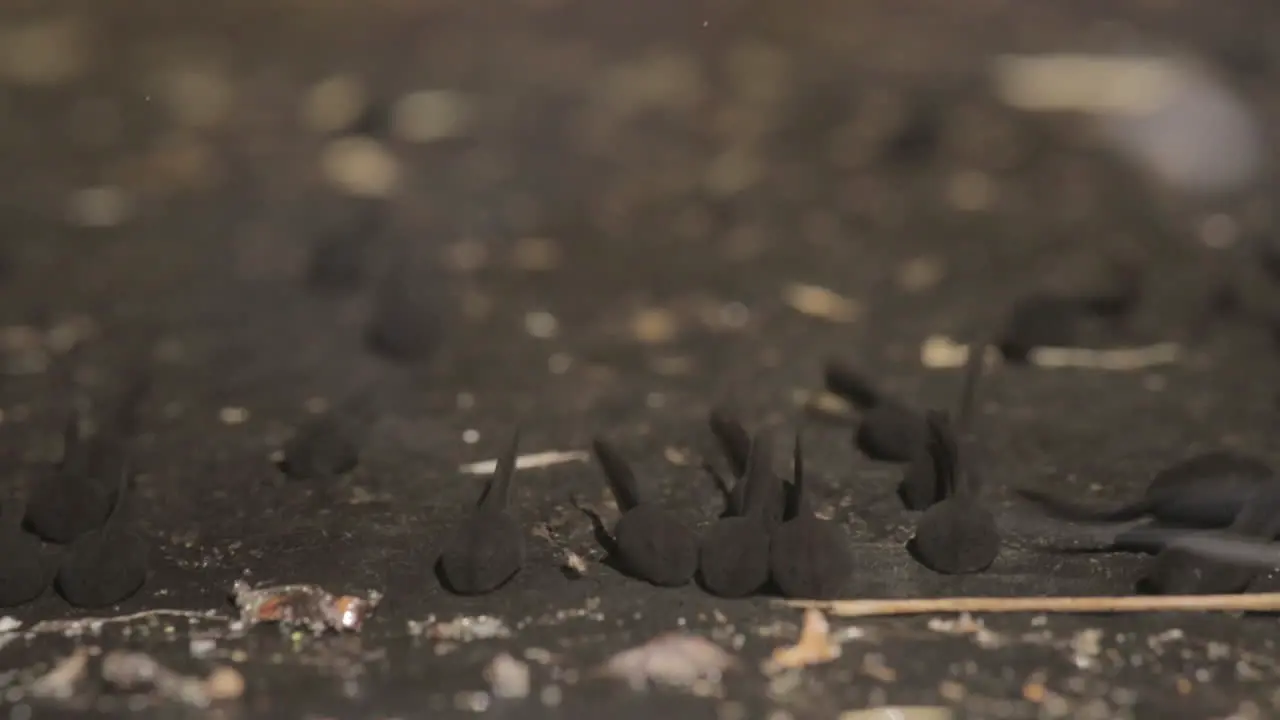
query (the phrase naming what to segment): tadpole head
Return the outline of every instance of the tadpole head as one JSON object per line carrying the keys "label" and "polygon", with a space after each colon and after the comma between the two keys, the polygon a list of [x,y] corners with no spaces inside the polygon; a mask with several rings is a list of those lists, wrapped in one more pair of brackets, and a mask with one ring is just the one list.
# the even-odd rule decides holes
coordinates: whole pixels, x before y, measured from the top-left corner
{"label": "tadpole head", "polygon": [[521,570],[525,563],[526,550],[523,532],[516,520],[505,513],[481,513],[472,518],[456,533],[440,556],[439,567],[446,589],[461,595],[477,595],[491,592],[503,586]]}
{"label": "tadpole head", "polygon": [[733,517],[720,520],[713,524],[703,537],[699,549],[699,578],[703,587],[710,593],[721,597],[732,598],[746,597],[759,591],[769,579],[769,536],[759,518]]}
{"label": "tadpole head", "polygon": [[92,477],[56,472],[36,482],[26,509],[24,524],[32,532],[45,541],[57,544],[66,544],[101,527],[109,516],[115,492]]}
{"label": "tadpole head", "polygon": [[148,549],[144,540],[135,533],[126,531],[109,531],[84,534],[73,543],[56,576],[56,587],[64,599],[74,607],[93,608],[110,606],[128,599],[138,592],[146,582],[148,571]]}
{"label": "tadpole head", "polygon": [[981,572],[991,566],[999,555],[1001,540],[994,516],[983,506],[970,497],[960,495],[951,497],[930,507],[920,518],[909,549],[921,564],[937,572],[945,574],[969,574]]}
{"label": "tadpole head", "polygon": [[809,516],[796,518],[778,527],[771,537],[769,559],[770,573],[775,585],[784,596],[797,599],[831,599],[839,597],[854,571],[854,565],[846,534],[840,526],[831,521]]}
{"label": "tadpole head", "polygon": [[928,437],[927,426],[923,417],[904,405],[886,402],[875,406],[864,413],[855,437],[856,444],[863,453],[875,460],[900,463],[907,462],[922,452]]}
{"label": "tadpole head", "polygon": [[687,584],[696,573],[698,561],[698,541],[693,532],[659,507],[651,505],[640,505],[623,514],[614,528],[614,539],[620,561],[627,571],[635,577],[659,586],[673,587]]}
{"label": "tadpole head", "polygon": [[336,418],[323,416],[301,426],[293,438],[283,445],[279,468],[290,477],[296,479],[323,479],[339,476],[353,470],[359,462],[359,449],[350,427]]}

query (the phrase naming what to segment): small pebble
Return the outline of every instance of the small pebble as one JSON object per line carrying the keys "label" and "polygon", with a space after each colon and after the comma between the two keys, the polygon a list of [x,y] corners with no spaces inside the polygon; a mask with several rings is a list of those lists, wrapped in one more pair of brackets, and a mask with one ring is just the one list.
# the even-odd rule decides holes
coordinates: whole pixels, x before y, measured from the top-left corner
{"label": "small pebble", "polygon": [[380,142],[367,136],[352,135],[335,139],[326,144],[321,154],[320,163],[324,177],[336,188],[351,195],[362,197],[384,197],[390,194],[398,183],[400,174],[398,161]]}
{"label": "small pebble", "polygon": [[459,136],[465,132],[470,122],[471,112],[468,101],[459,93],[447,90],[413,92],[401,98],[392,109],[392,121],[393,133],[401,139],[415,143],[428,143]]}

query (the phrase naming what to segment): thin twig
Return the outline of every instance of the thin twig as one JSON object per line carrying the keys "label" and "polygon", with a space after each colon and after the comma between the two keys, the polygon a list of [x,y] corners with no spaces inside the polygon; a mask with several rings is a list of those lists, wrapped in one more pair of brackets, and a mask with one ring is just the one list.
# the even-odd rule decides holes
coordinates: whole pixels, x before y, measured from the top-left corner
{"label": "thin twig", "polygon": [[31,635],[72,632],[81,633],[88,631],[95,632],[104,625],[128,623],[138,620],[164,617],[194,620],[229,621],[229,617],[216,611],[193,611],[173,609],[155,609],[126,615],[110,617],[91,617],[41,621],[25,629],[20,628],[12,631],[14,634]]}
{"label": "thin twig", "polygon": [[1091,613],[1184,612],[1280,612],[1280,592],[1220,595],[1109,596],[1043,597],[969,597],[896,599],[882,600],[868,599],[821,601],[792,600],[783,602],[788,606],[799,608],[815,608],[842,617],[862,617],[953,613]]}

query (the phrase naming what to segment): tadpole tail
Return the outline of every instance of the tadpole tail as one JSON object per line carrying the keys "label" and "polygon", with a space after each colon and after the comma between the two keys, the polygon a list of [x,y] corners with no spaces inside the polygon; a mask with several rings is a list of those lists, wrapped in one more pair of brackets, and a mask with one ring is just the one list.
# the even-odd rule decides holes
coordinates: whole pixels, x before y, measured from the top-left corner
{"label": "tadpole tail", "polygon": [[1015,491],[1020,497],[1037,505],[1050,516],[1058,519],[1079,522],[1122,522],[1139,519],[1150,512],[1152,504],[1144,499],[1118,508],[1110,509],[1095,508],[1073,504],[1046,492],[1024,488],[1020,488]]}
{"label": "tadpole tail", "polygon": [[744,476],[748,463],[748,457],[751,451],[752,441],[750,435],[740,421],[724,408],[714,408],[709,415],[709,426],[719,445],[729,462],[734,476],[740,478]]}
{"label": "tadpole tail", "polygon": [[499,511],[505,509],[508,503],[512,481],[516,468],[520,434],[518,426],[513,432],[508,446],[498,458],[495,469],[488,486],[478,506],[487,510]]}
{"label": "tadpole tail", "polygon": [[956,430],[962,434],[967,433],[971,426],[976,402],[977,392],[984,372],[986,351],[990,344],[989,340],[984,337],[983,341],[971,343],[961,379],[961,390],[956,411]]}
{"label": "tadpole tail", "polygon": [[113,415],[115,427],[110,430],[114,436],[122,440],[126,440],[136,435],[139,423],[140,409],[143,401],[152,388],[153,382],[153,375],[148,366],[134,370],[115,407]]}
{"label": "tadpole tail", "polygon": [[881,394],[865,376],[850,365],[841,361],[829,360],[826,364],[824,370],[824,380],[827,390],[847,400],[854,405],[861,409],[866,409],[874,406],[881,401]]}
{"label": "tadpole tail", "polygon": [[604,438],[595,438],[593,442],[593,450],[602,468],[611,491],[623,513],[640,503],[637,480],[631,467]]}
{"label": "tadpole tail", "polygon": [[743,491],[741,495],[741,507],[737,509],[739,515],[763,516],[771,500],[769,493],[776,489],[777,478],[773,471],[773,456],[772,437],[767,431],[761,430],[750,442],[750,448],[746,467],[738,482],[743,484]]}
{"label": "tadpole tail", "polygon": [[942,491],[941,498],[950,498],[960,489],[960,466],[959,447],[947,413],[935,410],[926,411],[925,419],[928,431],[927,450],[933,462],[939,487]]}
{"label": "tadpole tail", "polygon": [[106,535],[120,526],[121,522],[120,517],[125,514],[124,510],[129,499],[130,484],[133,474],[134,461],[132,454],[127,453],[122,457],[119,469],[120,475],[114,504],[102,528],[102,534]]}
{"label": "tadpole tail", "polygon": [[795,486],[795,495],[796,517],[811,517],[814,515],[811,494],[806,482],[804,466],[803,451],[802,431],[797,429],[794,439],[792,462],[793,466],[793,479]]}

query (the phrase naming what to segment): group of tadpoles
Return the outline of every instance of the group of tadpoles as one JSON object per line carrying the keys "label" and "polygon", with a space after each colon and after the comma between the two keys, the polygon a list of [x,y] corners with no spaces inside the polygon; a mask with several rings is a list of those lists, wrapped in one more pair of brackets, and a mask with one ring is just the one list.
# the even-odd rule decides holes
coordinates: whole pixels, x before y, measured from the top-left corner
{"label": "group of tadpoles", "polygon": [[[722,597],[746,597],[763,591],[769,584],[784,597],[822,599],[838,597],[855,570],[855,559],[846,532],[838,522],[818,516],[805,474],[802,432],[795,432],[790,484],[774,472],[772,436],[765,430],[752,435],[722,407],[710,414],[710,426],[731,465],[736,480],[728,490],[727,510],[700,537],[673,513],[648,497],[629,464],[606,438],[595,438],[592,447],[621,513],[613,529],[607,550],[625,573],[659,587],[683,586],[696,578],[707,591]],[[910,549],[926,566],[943,573],[976,573],[990,566],[999,553],[1000,539],[994,517],[979,501],[962,459],[958,434],[968,417],[974,382],[982,367],[980,351],[966,367],[966,386],[957,424],[946,411],[930,411],[920,415],[903,406],[877,399],[866,403],[869,409],[857,437],[874,445],[878,456],[909,460],[903,490],[917,509],[923,509]],[[438,566],[446,587],[459,594],[483,594],[498,589],[522,569],[525,560],[524,533],[505,507],[516,465],[517,430],[471,516],[444,547]],[[854,381],[852,372],[833,366],[828,371],[828,384],[849,388]],[[710,464],[704,465],[724,487],[729,486]],[[871,397],[864,382],[859,384],[863,401]]]}
{"label": "group of tadpoles", "polygon": [[[773,442],[767,430],[752,436],[726,409],[716,408],[710,415],[710,426],[735,475],[724,514],[699,535],[646,495],[630,466],[606,439],[594,439],[593,449],[621,512],[606,549],[628,575],[658,586],[682,586],[696,578],[705,590],[722,597],[746,597],[771,588],[786,598],[824,600],[839,596],[856,569],[856,559],[843,526],[816,514],[805,473],[801,432],[795,434],[790,484],[773,469]],[[1212,450],[1180,460],[1156,474],[1140,500],[1112,510],[1075,506],[1041,490],[1017,489],[1016,493],[1054,519],[1073,522],[1073,534],[1095,544],[1089,551],[1138,552],[1156,555],[1138,589],[1162,594],[1223,594],[1244,592],[1262,568],[1280,566],[1280,554],[1265,545],[1280,536],[1280,480],[1265,460],[1230,451]],[[846,362],[830,361],[825,368],[825,387],[853,404],[862,414],[853,442],[870,459],[904,465],[898,493],[907,509],[920,512],[908,550],[923,565],[944,575],[982,573],[996,561],[1003,543],[996,517],[981,499],[980,476],[972,467],[974,401],[988,347],[994,347],[1015,364],[1041,341],[1017,329],[1028,313],[1014,313],[1002,333],[969,347],[957,411],[929,410],[920,412],[882,392]],[[517,431],[472,517],[443,549],[439,567],[446,587],[459,594],[485,594],[502,586],[521,570],[525,560],[523,531],[506,510],[506,500],[515,466]],[[1063,302],[1061,315],[1079,312],[1114,315],[1124,310],[1109,305]],[[703,464],[724,487],[728,485],[709,464]]]}
{"label": "group of tadpoles", "polygon": [[[74,411],[64,427],[62,458],[21,498],[7,498],[0,510],[0,607],[15,607],[36,600],[52,583],[61,597],[74,607],[91,608],[110,606],[135,594],[146,582],[148,575],[147,544],[126,518],[126,505],[132,477],[130,456],[124,445],[136,425],[135,409],[149,386],[148,376],[139,375],[126,391],[110,426],[92,435],[85,434],[82,409]],[[41,540],[58,549],[48,553]]]}

